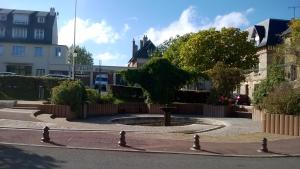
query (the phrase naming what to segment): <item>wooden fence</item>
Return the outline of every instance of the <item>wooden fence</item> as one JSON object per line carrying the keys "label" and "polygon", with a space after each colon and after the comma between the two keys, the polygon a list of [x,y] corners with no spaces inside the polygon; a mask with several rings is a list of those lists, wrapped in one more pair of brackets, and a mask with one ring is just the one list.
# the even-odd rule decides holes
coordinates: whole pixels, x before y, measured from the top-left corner
{"label": "wooden fence", "polygon": [[[144,103],[123,103],[121,104],[88,104],[84,105],[82,116],[85,118],[93,116],[110,115],[119,113],[144,114],[163,114],[163,111],[159,108],[163,105],[155,104],[150,104],[148,105]],[[206,105],[194,103],[187,104],[174,104],[170,105],[177,108],[171,113],[177,114],[176,113],[184,114],[184,113],[188,114],[191,113],[201,115],[208,117],[226,117],[228,114],[228,110],[229,110],[227,106],[218,106]],[[65,117],[69,120],[74,119],[75,115],[71,110],[69,106],[63,105],[54,105],[48,104],[50,105],[41,105],[40,108],[41,112],[45,113],[52,114],[56,117]]]}
{"label": "wooden fence", "polygon": [[219,105],[220,106],[214,105],[208,105],[204,104],[203,107],[203,116],[210,117],[227,117],[229,116],[231,112],[231,108],[227,106]]}
{"label": "wooden fence", "polygon": [[262,123],[262,131],[266,133],[295,136],[300,136],[300,116],[296,116],[283,114],[275,114],[267,113],[263,111],[255,109],[253,109],[252,115],[252,119],[256,121],[261,121]]}
{"label": "wooden fence", "polygon": [[71,120],[75,118],[75,114],[71,111],[70,106],[64,105],[58,105],[47,104],[43,105],[40,105],[39,108],[41,112],[42,113],[51,114],[55,117],[64,117],[68,120]]}

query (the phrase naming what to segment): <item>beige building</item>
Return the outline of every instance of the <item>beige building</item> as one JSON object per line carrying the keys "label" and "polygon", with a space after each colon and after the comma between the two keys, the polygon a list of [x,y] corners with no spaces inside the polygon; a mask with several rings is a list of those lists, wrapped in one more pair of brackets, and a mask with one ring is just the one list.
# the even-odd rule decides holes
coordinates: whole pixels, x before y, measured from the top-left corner
{"label": "beige building", "polygon": [[288,29],[289,20],[273,19],[268,19],[264,21],[247,29],[249,33],[248,40],[254,42],[258,49],[259,63],[254,71],[246,75],[246,80],[239,86],[238,93],[247,95],[251,98],[253,98],[253,94],[255,90],[258,86],[261,81],[267,77],[268,73],[268,66],[270,66],[272,62],[275,46],[283,42],[281,34]]}
{"label": "beige building", "polygon": [[6,9],[0,9],[0,72],[13,72],[21,75],[38,76],[55,73],[69,75],[69,66],[58,66],[66,64],[66,60],[68,48],[66,46],[58,45],[57,38],[58,35],[57,30],[57,14],[54,8],[51,8],[49,12],[37,11]]}

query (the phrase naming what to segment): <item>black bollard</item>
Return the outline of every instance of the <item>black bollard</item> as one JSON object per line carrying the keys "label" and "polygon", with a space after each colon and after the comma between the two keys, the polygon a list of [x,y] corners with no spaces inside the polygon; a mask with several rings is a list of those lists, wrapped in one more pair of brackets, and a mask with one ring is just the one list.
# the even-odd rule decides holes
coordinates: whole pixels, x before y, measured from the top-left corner
{"label": "black bollard", "polygon": [[268,152],[267,142],[267,138],[263,138],[262,143],[262,148],[260,149],[262,153],[263,152]]}
{"label": "black bollard", "polygon": [[119,146],[125,147],[126,145],[126,140],[125,136],[126,132],[125,131],[121,131],[120,134],[120,139],[118,143]]}
{"label": "black bollard", "polygon": [[200,150],[201,149],[200,144],[199,138],[200,139],[199,135],[195,134],[197,135],[194,135],[194,143],[192,148],[196,150]]}
{"label": "black bollard", "polygon": [[50,142],[49,131],[49,127],[47,126],[45,126],[43,130],[43,138],[41,138],[42,143],[43,142],[47,142],[45,143]]}

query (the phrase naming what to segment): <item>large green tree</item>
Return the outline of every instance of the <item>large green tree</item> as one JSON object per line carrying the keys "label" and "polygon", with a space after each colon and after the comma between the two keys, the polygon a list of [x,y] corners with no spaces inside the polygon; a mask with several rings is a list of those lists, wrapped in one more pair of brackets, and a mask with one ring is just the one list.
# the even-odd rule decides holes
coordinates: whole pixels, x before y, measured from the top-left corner
{"label": "large green tree", "polygon": [[132,84],[139,84],[142,88],[147,98],[147,101],[152,103],[167,104],[171,102],[174,98],[175,92],[187,82],[190,78],[190,74],[186,71],[185,71],[170,63],[167,59],[155,57],[153,58],[139,69],[133,70],[128,70],[123,73],[127,81]]}
{"label": "large green tree", "polygon": [[[76,54],[77,52],[77,57],[75,57],[75,64],[88,65],[93,65],[93,60],[92,55],[91,53],[87,51],[85,47],[76,46],[75,49]],[[71,46],[69,50],[70,51],[68,57],[68,62],[72,64],[73,62],[73,56],[74,46]]]}
{"label": "large green tree", "polygon": [[245,79],[245,78],[243,74],[239,68],[231,67],[226,66],[224,63],[220,62],[218,62],[213,68],[207,71],[207,73],[212,80],[212,85],[215,90],[217,93],[217,95],[222,96],[230,97],[231,94],[234,89],[235,89],[236,85],[241,84],[239,83]]}
{"label": "large green tree", "polygon": [[218,62],[222,62],[226,65],[232,67],[236,67],[242,69],[250,69],[255,67],[258,63],[258,57],[256,54],[257,50],[253,43],[248,41],[247,40],[248,33],[240,30],[236,28],[224,28],[219,31],[215,29],[204,30],[194,34],[189,37],[187,42],[180,46],[180,54],[179,56],[180,64],[183,68],[194,71],[200,73],[207,70],[211,69]]}

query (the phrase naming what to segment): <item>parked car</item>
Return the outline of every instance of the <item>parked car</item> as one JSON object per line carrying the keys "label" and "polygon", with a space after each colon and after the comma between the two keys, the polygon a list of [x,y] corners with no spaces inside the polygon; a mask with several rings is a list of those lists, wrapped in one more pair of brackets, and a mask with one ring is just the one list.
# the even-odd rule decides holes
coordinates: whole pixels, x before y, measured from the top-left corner
{"label": "parked car", "polygon": [[106,74],[98,74],[100,75],[96,75],[95,81],[94,85],[95,83],[95,88],[98,89],[100,89],[102,91],[107,91],[108,79],[108,75]]}
{"label": "parked car", "polygon": [[48,77],[59,78],[70,79],[70,77],[66,75],[58,74],[48,74],[43,77]]}
{"label": "parked car", "polygon": [[238,105],[250,105],[251,103],[251,101],[248,95],[238,94],[234,96],[235,100],[235,103]]}
{"label": "parked car", "polygon": [[13,76],[18,74],[11,72],[0,72],[0,76]]}

